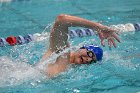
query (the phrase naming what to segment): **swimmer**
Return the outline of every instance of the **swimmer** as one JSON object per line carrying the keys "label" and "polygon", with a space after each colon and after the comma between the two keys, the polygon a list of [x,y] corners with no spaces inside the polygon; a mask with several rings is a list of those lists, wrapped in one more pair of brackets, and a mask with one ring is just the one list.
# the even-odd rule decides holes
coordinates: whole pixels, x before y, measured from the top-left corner
{"label": "swimmer", "polygon": [[[51,28],[49,43],[50,41],[50,43],[49,47],[47,51],[44,55],[39,63],[41,63],[48,59],[50,57],[52,53],[58,53],[62,52],[62,51],[70,46],[68,42],[68,28],[71,27],[80,27],[89,28],[97,31],[98,34],[101,41],[101,45],[104,46],[105,46],[104,41],[106,38],[108,41],[108,46],[111,47],[113,46],[116,47],[115,38],[119,43],[120,41],[120,40],[115,30],[111,29],[110,28],[99,23],[94,22],[81,18],[74,16],[67,15],[63,14],[62,14],[57,17],[52,29]],[[62,55],[57,58],[55,62],[48,64],[46,68],[45,73],[50,76],[54,76],[61,72],[62,72],[66,71],[70,64],[87,64],[98,61],[101,61],[103,56],[103,51],[99,46],[93,45],[84,45],[86,46],[82,46],[81,48],[74,52],[69,52]]]}

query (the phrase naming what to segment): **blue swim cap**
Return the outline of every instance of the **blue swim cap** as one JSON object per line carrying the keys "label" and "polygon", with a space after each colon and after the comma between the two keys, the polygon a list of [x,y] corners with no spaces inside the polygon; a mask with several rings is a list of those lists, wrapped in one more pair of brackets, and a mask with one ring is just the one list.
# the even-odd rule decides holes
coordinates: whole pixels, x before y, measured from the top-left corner
{"label": "blue swim cap", "polygon": [[95,45],[86,45],[80,48],[84,48],[88,50],[88,51],[92,51],[96,56],[96,60],[98,61],[102,60],[103,55],[103,51],[99,46]]}

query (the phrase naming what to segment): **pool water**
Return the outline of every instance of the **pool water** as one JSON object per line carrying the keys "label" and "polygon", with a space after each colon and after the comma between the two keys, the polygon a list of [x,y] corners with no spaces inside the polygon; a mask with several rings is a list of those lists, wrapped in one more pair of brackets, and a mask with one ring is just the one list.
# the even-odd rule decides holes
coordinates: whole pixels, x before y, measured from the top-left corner
{"label": "pool water", "polygon": [[[39,61],[47,49],[49,44],[48,39],[38,42],[33,42],[26,44],[12,47],[10,46],[4,47],[0,47],[0,93],[140,93],[140,65],[139,61],[140,57],[140,40],[139,31],[136,32],[129,32],[121,34],[120,33],[121,43],[117,43],[117,48],[108,49],[107,45],[103,47],[104,55],[102,63],[93,64],[89,65],[72,65],[68,70],[53,78],[49,78],[41,73],[35,66]],[[61,13],[73,15],[85,18],[93,21],[100,22],[106,25],[112,25],[130,23],[135,23],[140,22],[140,14],[139,16],[140,8],[140,0],[120,0],[122,1],[114,0],[88,0],[52,0],[16,0],[9,2],[0,2],[0,36],[5,38],[12,35],[16,36],[19,35],[24,35],[38,33],[42,33],[47,25],[47,29],[45,31],[49,33],[50,27],[53,23],[57,15],[61,14]],[[70,39],[69,41],[74,49],[78,47],[82,44],[89,43],[100,44],[99,39],[96,35],[92,37],[87,37]],[[55,60],[55,57],[49,59]],[[74,27],[70,29],[75,29]]]}

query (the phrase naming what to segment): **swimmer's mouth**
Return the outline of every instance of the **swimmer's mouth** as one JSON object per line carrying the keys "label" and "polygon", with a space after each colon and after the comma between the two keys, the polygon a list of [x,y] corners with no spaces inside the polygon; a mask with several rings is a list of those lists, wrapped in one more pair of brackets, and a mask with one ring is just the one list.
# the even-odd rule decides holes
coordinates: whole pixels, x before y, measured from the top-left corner
{"label": "swimmer's mouth", "polygon": [[81,62],[84,63],[83,57],[81,56],[80,55]]}

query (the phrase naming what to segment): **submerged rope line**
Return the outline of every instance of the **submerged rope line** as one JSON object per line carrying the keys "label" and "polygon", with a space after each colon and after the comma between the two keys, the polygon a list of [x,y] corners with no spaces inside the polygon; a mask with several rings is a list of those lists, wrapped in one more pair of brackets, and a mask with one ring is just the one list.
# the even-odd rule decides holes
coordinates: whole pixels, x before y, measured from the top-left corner
{"label": "submerged rope line", "polygon": [[[77,5],[75,1],[73,1],[71,2],[72,6],[76,7],[78,9],[84,13],[80,13],[82,14],[86,14],[90,16],[93,16],[93,13],[89,12],[88,11],[88,10],[82,7]],[[74,14],[72,15],[78,15],[78,13]]]}
{"label": "submerged rope line", "polygon": [[33,19],[29,17],[28,16],[23,14],[17,10],[11,7],[6,7],[6,8],[16,14],[21,16],[27,20],[33,22],[31,23],[37,24],[37,25],[40,29],[44,29],[46,27],[40,24],[40,23]]}
{"label": "submerged rope line", "polygon": [[[138,82],[136,83],[140,82],[140,81],[133,81],[133,79],[129,78],[130,79],[126,79],[124,78],[127,77],[127,76],[120,74],[115,72],[114,70],[110,69],[110,67],[107,67],[102,65],[100,66],[111,73],[111,74],[116,76],[124,80],[125,79],[126,82],[125,82],[121,85],[119,86],[126,86],[124,85],[130,86],[134,86],[139,87],[140,85],[133,84],[135,83],[133,82]],[[132,81],[133,83],[130,85],[130,84]]]}
{"label": "submerged rope line", "polygon": [[140,53],[136,53],[138,54],[135,54],[127,56],[122,57],[123,59],[127,59],[138,58],[140,57]]}

